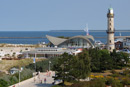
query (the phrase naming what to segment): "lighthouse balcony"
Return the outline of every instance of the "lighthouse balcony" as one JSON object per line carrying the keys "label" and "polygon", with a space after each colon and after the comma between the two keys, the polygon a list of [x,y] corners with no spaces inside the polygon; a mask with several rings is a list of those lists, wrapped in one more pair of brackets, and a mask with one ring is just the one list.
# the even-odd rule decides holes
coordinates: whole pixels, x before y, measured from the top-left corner
{"label": "lighthouse balcony", "polygon": [[107,16],[109,18],[114,18],[114,14],[112,14],[108,13]]}
{"label": "lighthouse balcony", "polygon": [[116,31],[114,30],[106,30],[107,33],[114,33]]}

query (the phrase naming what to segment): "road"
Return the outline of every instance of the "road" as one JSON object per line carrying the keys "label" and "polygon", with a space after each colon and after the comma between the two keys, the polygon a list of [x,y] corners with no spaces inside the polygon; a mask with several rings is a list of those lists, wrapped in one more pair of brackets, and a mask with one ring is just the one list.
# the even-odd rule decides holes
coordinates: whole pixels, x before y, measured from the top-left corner
{"label": "road", "polygon": [[[51,87],[53,82],[54,82],[54,79],[51,77],[55,75],[54,71],[53,73],[52,71],[50,76],[48,75],[46,74],[48,73],[40,73],[39,76],[36,76],[30,79],[20,82],[20,84],[16,83],[18,84],[15,84],[15,86],[13,85],[9,87],[14,87],[12,86],[17,87]],[[46,84],[44,81],[45,77],[46,79]],[[35,81],[34,82],[34,80],[35,80]]]}

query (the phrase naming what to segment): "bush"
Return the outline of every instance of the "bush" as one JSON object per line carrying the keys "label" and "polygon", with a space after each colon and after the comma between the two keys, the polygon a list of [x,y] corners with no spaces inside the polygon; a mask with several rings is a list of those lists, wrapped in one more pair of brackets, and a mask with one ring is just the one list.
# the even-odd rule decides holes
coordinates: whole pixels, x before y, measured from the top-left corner
{"label": "bush", "polygon": [[10,77],[12,76],[8,75],[3,75],[5,76],[0,77],[0,79],[2,79],[8,83],[8,85],[11,84]]}
{"label": "bush", "polygon": [[128,75],[130,75],[130,70],[127,69],[123,71],[123,74],[127,76]]}
{"label": "bush", "polygon": [[[51,70],[52,68],[52,67],[55,63],[57,60],[57,58],[50,58],[50,59],[37,62],[36,63],[36,69],[37,73],[38,71],[42,72],[46,72],[49,68],[49,61],[51,61],[50,68]],[[32,70],[35,70],[35,64],[33,63],[28,65],[25,67]],[[44,64],[44,65],[43,66],[43,64]]]}
{"label": "bush", "polygon": [[72,84],[70,87],[105,87],[105,79],[99,78],[100,79],[91,80],[93,81],[81,82]]}
{"label": "bush", "polygon": [[125,85],[130,85],[130,78],[123,78],[122,82],[124,86]]}
{"label": "bush", "polygon": [[12,85],[18,82],[18,78],[16,76],[12,76],[8,79],[10,79],[10,85]]}
{"label": "bush", "polygon": [[0,87],[8,87],[7,82],[5,80],[1,79],[0,80]]}
{"label": "bush", "polygon": [[[21,81],[25,80],[29,78],[33,77],[33,71],[29,69],[26,69],[26,68],[21,72],[20,73]],[[19,73],[17,73],[13,75],[17,77],[18,80],[19,78]]]}
{"label": "bush", "polygon": [[[13,75],[5,75],[1,77],[0,78],[1,79],[5,81],[6,81],[8,86],[11,85],[16,84],[14,83],[18,83],[19,75],[19,73],[17,73]],[[21,81],[22,81],[32,77],[33,75],[32,76],[33,71],[29,69],[26,69],[26,68],[20,73]],[[4,87],[3,85],[2,87]]]}
{"label": "bush", "polygon": [[107,78],[106,79],[106,85],[110,85],[109,86],[111,85],[113,87],[123,87],[119,80],[115,79],[111,77]]}
{"label": "bush", "polygon": [[59,85],[53,85],[55,86],[51,86],[54,87],[63,87]]}
{"label": "bush", "polygon": [[113,77],[119,77],[121,75],[117,73],[110,75]]}
{"label": "bush", "polygon": [[111,85],[113,87],[123,87],[123,86],[120,82],[119,80],[114,80]]}
{"label": "bush", "polygon": [[111,71],[112,74],[116,74],[117,73],[113,68]]}

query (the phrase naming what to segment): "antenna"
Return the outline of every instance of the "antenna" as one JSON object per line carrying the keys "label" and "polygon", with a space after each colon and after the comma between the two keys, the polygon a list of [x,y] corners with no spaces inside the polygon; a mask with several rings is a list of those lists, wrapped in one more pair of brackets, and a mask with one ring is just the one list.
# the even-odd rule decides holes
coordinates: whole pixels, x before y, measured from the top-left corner
{"label": "antenna", "polygon": [[112,7],[110,3],[110,9]]}

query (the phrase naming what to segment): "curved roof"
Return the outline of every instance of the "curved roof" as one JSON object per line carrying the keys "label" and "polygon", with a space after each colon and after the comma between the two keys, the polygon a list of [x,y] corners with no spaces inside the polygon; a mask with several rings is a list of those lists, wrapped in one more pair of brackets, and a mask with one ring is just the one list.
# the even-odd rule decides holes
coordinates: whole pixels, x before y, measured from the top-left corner
{"label": "curved roof", "polygon": [[[94,44],[94,40],[93,36],[89,35],[85,36],[80,36],[82,35],[78,36],[75,36],[68,39],[69,40],[76,38],[80,38],[85,39],[93,48]],[[64,40],[63,44],[65,42]],[[67,40],[66,39],[66,41],[67,41]]]}
{"label": "curved roof", "polygon": [[79,35],[81,36],[75,36],[68,39],[59,38],[47,35],[46,36],[47,38],[50,42],[56,46],[57,46],[65,42],[66,41],[76,38],[80,38],[85,39],[93,48],[94,44],[94,40],[93,36],[90,35],[84,36]]}
{"label": "curved roof", "polygon": [[63,42],[67,40],[67,39],[60,38],[47,35],[46,34],[47,39],[53,44],[56,46]]}

